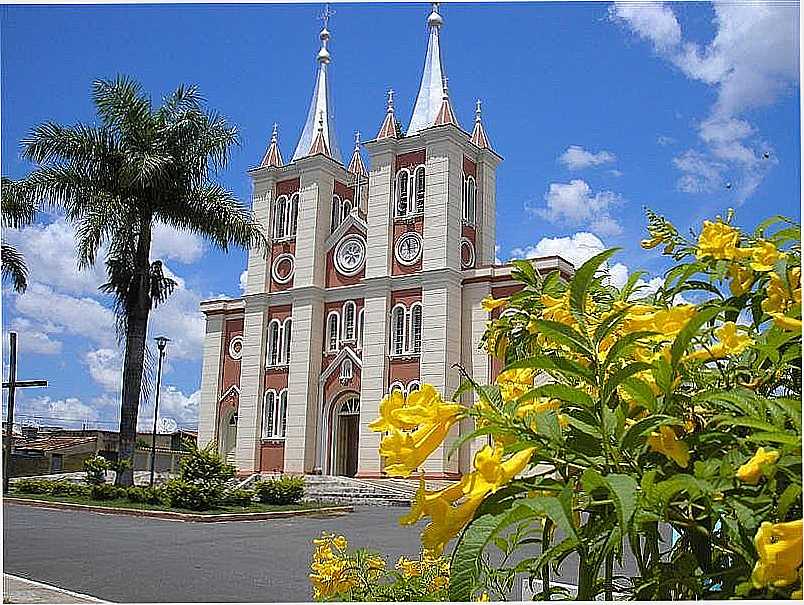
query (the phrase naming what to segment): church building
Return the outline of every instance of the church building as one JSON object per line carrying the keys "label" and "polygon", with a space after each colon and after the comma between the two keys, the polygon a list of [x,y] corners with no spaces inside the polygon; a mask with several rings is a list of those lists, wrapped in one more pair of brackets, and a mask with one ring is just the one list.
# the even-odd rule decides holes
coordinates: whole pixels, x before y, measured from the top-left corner
{"label": "church building", "polygon": [[[393,91],[388,91],[386,111],[372,140],[361,142],[358,133],[348,162],[340,152],[335,132],[327,19],[320,33],[317,74],[307,117],[291,159],[284,162],[275,128],[262,162],[248,172],[253,185],[252,210],[269,238],[268,248],[249,251],[246,291],[241,298],[203,301],[200,307],[206,318],[198,434],[200,445],[213,440],[241,475],[276,472],[381,477],[383,470],[378,450],[381,435],[370,431],[367,425],[377,417],[381,398],[395,388],[409,394],[425,382],[433,385],[448,399],[460,384],[459,364],[479,382],[492,381],[500,367],[478,346],[490,316],[479,304],[485,296],[504,297],[519,288],[510,278],[511,265],[495,264],[496,170],[502,159],[489,143],[478,102],[471,134],[460,126],[451,105],[441,52],[442,15],[435,4],[427,19],[429,35],[419,91],[406,129],[395,113]],[[469,443],[448,457],[448,444],[472,423],[466,422],[422,467],[428,478],[451,478],[468,469],[477,444]],[[538,271],[572,273],[572,266],[558,256],[532,260]],[[471,394],[464,394],[464,403],[471,405]]]}

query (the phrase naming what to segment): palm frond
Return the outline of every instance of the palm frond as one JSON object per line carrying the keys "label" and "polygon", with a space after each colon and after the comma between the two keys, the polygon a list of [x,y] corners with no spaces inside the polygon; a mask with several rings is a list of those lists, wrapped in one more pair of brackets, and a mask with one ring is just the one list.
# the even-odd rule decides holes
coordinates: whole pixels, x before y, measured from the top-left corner
{"label": "palm frond", "polygon": [[2,277],[11,281],[15,291],[22,294],[27,288],[27,282],[28,270],[23,255],[16,250],[13,246],[3,243],[0,247],[0,256],[2,260]]}
{"label": "palm frond", "polygon": [[30,186],[24,181],[14,181],[7,177],[2,177],[0,184],[0,195],[2,207],[2,227],[18,229],[34,222],[37,210]]}

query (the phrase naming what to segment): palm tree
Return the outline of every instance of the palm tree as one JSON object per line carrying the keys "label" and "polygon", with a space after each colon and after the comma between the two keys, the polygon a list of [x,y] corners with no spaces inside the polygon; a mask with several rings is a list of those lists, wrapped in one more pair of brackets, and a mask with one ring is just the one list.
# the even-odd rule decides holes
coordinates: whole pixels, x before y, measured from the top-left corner
{"label": "palm tree", "polygon": [[[161,261],[149,258],[154,225],[158,222],[203,236],[225,252],[231,244],[246,248],[265,245],[265,236],[249,210],[216,181],[217,172],[227,165],[231,148],[238,143],[237,129],[216,113],[207,111],[195,86],[179,86],[156,110],[140,85],[130,78],[119,76],[113,80],[98,80],[93,83],[93,101],[101,124],[64,126],[49,122],[36,127],[23,143],[23,156],[38,164],[27,180],[39,196],[63,208],[67,220],[75,225],[78,268],[94,265],[99,252],[104,254],[109,281],[100,288],[114,296],[119,338],[125,341],[119,441],[119,460],[132,461],[135,444],[138,409],[142,393],[148,319],[151,310],[168,298],[175,283],[163,274]],[[133,469],[131,464],[117,474],[117,485],[133,485]]]}
{"label": "palm tree", "polygon": [[[0,195],[2,199],[2,228],[20,228],[33,223],[37,209],[30,194],[30,190],[24,181],[13,181],[6,177],[2,177]],[[23,255],[10,244],[2,243],[0,253],[2,260],[2,278],[10,280],[15,291],[22,293],[26,290],[28,271]]]}

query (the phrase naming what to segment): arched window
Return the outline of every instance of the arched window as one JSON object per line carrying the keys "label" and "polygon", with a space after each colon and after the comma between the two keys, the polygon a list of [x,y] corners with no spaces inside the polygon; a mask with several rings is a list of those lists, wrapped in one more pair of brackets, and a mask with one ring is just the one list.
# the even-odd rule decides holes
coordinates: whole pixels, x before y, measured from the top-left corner
{"label": "arched window", "polygon": [[352,301],[347,301],[343,306],[343,341],[355,341],[355,336],[356,304]]}
{"label": "arched window", "polygon": [[297,231],[298,209],[299,197],[299,193],[294,193],[290,200],[289,209],[288,224],[286,228],[286,236],[291,237],[295,237]]}
{"label": "arched window", "polygon": [[409,345],[411,352],[417,354],[421,352],[422,326],[422,306],[420,303],[416,303],[411,307],[410,314],[410,338]]}
{"label": "arched window", "polygon": [[340,373],[340,377],[339,377],[341,384],[346,384],[353,379],[353,363],[351,359],[347,357],[341,364]]}
{"label": "arched window", "polygon": [[405,388],[400,382],[396,381],[390,385],[389,389],[389,393],[392,393],[396,390],[400,391],[401,393],[405,394]]}
{"label": "arched window", "polygon": [[425,166],[419,166],[415,172],[415,201],[413,211],[415,213],[423,212],[425,199],[425,186],[426,182],[425,173]]}
{"label": "arched window", "polygon": [[281,330],[279,321],[275,319],[269,323],[267,338],[266,361],[268,366],[275,366],[279,364],[279,360],[281,343]]}
{"label": "arched window", "polygon": [[335,231],[341,223],[341,204],[339,196],[333,194],[331,209],[331,232]]}
{"label": "arched window", "polygon": [[403,169],[397,174],[396,189],[396,201],[395,216],[406,216],[409,211],[409,173]]}
{"label": "arched window", "polygon": [[358,349],[362,349],[363,340],[364,318],[364,310],[362,307],[358,313],[357,320],[357,327],[356,346]]}
{"label": "arched window", "polygon": [[392,310],[391,333],[391,355],[402,355],[405,351],[406,314],[404,306],[398,305]]}
{"label": "arched window", "polygon": [[277,437],[284,438],[286,435],[287,413],[287,389],[284,389],[280,392],[276,428],[275,432]]}
{"label": "arched window", "polygon": [[282,328],[282,357],[281,362],[285,364],[289,363],[290,357],[292,322],[292,318],[287,318],[284,322]]}
{"label": "arched window", "polygon": [[262,435],[262,439],[275,437],[275,420],[276,418],[275,409],[277,402],[276,392],[272,390],[265,391],[264,400],[263,414]]}
{"label": "arched window", "polygon": [[420,384],[418,380],[413,380],[408,383],[407,388],[407,393],[408,395],[420,389]]}
{"label": "arched window", "polygon": [[352,201],[348,199],[344,199],[341,206],[341,221],[345,221],[352,212],[353,210],[353,206]]}
{"label": "arched window", "polygon": [[464,186],[464,193],[463,216],[464,221],[474,226],[476,218],[476,201],[477,189],[474,177],[468,176],[465,181]]}
{"label": "arched window", "polygon": [[274,237],[279,240],[285,236],[285,226],[287,218],[287,198],[283,195],[276,199],[274,210]]}
{"label": "arched window", "polygon": [[327,320],[327,351],[332,352],[337,351],[339,343],[339,315],[335,310],[329,313]]}

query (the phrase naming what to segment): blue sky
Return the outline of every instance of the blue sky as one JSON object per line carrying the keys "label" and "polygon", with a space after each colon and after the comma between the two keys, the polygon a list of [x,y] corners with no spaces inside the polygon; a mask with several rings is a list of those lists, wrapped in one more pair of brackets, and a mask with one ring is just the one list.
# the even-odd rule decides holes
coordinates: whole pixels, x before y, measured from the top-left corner
{"label": "blue sky", "polygon": [[[462,127],[471,131],[475,98],[483,99],[484,122],[494,147],[504,158],[497,175],[498,256],[502,259],[560,252],[576,263],[605,247],[623,246],[611,273],[615,282],[639,267],[659,276],[664,266],[658,255],[637,247],[644,230],[643,205],[665,214],[684,230],[730,207],[737,208],[737,222],[747,227],[776,212],[800,219],[799,17],[797,4],[657,3],[643,6],[579,3],[443,4],[442,53],[453,105]],[[19,140],[45,119],[68,124],[95,121],[90,95],[92,80],[122,73],[135,77],[156,100],[181,83],[197,83],[209,104],[239,126],[243,142],[220,179],[246,202],[250,193],[246,169],[259,161],[276,120],[284,158],[291,156],[302,127],[313,86],[321,4],[269,5],[3,6],[0,10],[2,41],[2,173],[17,179],[32,168],[19,157]],[[74,269],[71,227],[57,216],[42,216],[36,227],[3,235],[28,255],[32,284],[23,297],[3,289],[4,328],[21,332],[20,376],[51,379],[47,391],[23,393],[18,408],[22,419],[114,427],[118,412],[120,353],[114,338],[109,301],[96,291],[104,276],[102,267],[80,274]],[[410,117],[426,48],[428,4],[336,4],[331,24],[332,82],[338,141],[347,158],[357,128],[366,140],[375,134],[384,115],[386,88],[394,87],[397,114],[405,126]],[[161,229],[154,249],[181,283],[171,301],[153,315],[152,335],[162,332],[173,338],[164,379],[162,415],[193,426],[197,409],[203,324],[197,302],[212,296],[237,296],[246,255],[239,250],[223,255],[198,238]],[[141,406],[142,419],[152,418],[151,401]]]}

